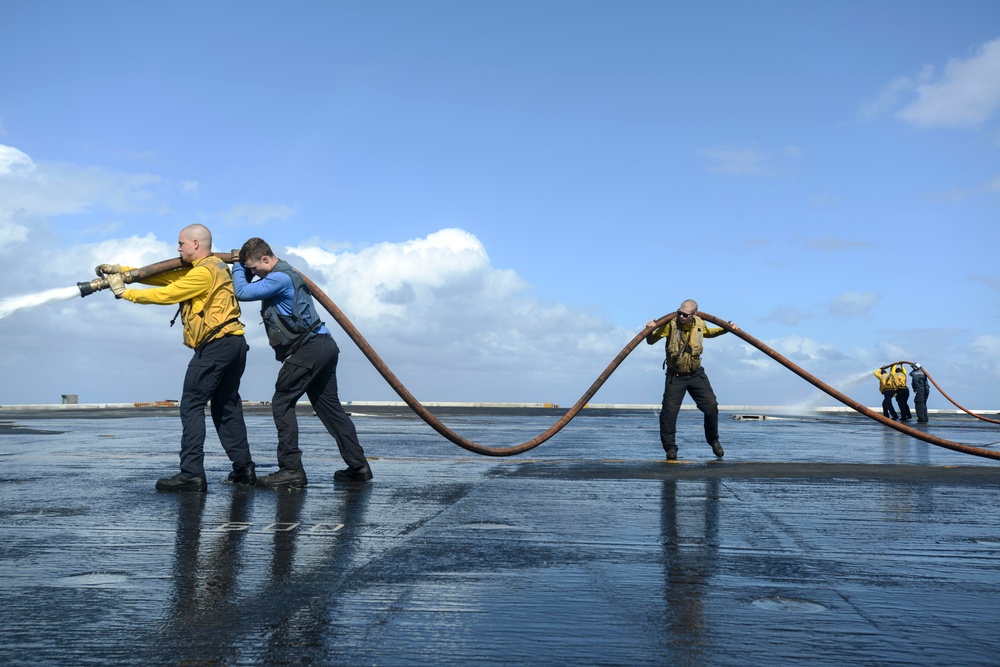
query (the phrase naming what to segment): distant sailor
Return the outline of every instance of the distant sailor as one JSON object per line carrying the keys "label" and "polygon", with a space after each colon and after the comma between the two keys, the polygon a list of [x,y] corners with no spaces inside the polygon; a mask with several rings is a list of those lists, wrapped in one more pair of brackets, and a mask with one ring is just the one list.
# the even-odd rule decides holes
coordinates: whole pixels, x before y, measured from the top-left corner
{"label": "distant sailor", "polygon": [[902,364],[896,364],[892,366],[891,372],[895,388],[895,397],[899,410],[900,420],[904,421],[912,419],[912,414],[908,405],[909,390],[907,386],[907,374]]}
{"label": "distant sailor", "polygon": [[[646,341],[651,346],[663,338],[667,339],[664,366],[666,370],[665,386],[659,421],[661,443],[666,453],[667,460],[677,459],[676,430],[676,421],[685,394],[689,394],[703,413],[705,438],[716,457],[723,458],[724,451],[719,440],[718,417],[718,402],[701,362],[704,338],[711,338],[727,333],[724,328],[709,328],[701,318],[696,315],[698,304],[690,299],[684,301],[678,309],[675,318],[647,334]],[[647,327],[655,325],[655,321],[649,321]],[[730,322],[734,329],[738,328]]]}
{"label": "distant sailor", "polygon": [[883,394],[882,411],[884,417],[890,418],[894,421],[898,421],[898,416],[893,406],[892,401],[896,391],[894,378],[885,367],[874,370],[874,375],[879,379],[879,391]]}
{"label": "distant sailor", "polygon": [[913,388],[915,409],[918,423],[928,423],[927,400],[929,393],[929,384],[927,376],[920,363],[914,363],[912,366],[913,369],[910,373],[911,383]]}
{"label": "distant sailor", "polygon": [[334,480],[341,482],[367,482],[373,475],[357,435],[355,426],[339,400],[336,371],[339,355],[339,349],[329,330],[320,319],[314,305],[312,295],[300,274],[290,264],[276,257],[268,244],[261,238],[250,238],[235,254],[238,260],[233,269],[235,293],[240,301],[262,301],[261,313],[269,342],[282,365],[279,371],[272,400],[272,412],[278,435],[277,455],[279,471],[258,478],[258,487],[303,487],[308,484],[302,461],[296,412],[296,403],[305,394],[328,432],[334,437],[341,455],[348,467],[335,473]]}

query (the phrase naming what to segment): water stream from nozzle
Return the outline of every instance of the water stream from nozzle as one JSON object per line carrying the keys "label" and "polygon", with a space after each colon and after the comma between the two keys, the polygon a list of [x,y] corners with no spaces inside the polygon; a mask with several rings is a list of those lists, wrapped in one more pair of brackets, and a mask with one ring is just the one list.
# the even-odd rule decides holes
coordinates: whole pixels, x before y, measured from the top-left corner
{"label": "water stream from nozzle", "polygon": [[68,300],[74,298],[79,298],[81,293],[79,286],[56,288],[29,295],[0,299],[0,320],[15,312],[40,306],[51,302]]}

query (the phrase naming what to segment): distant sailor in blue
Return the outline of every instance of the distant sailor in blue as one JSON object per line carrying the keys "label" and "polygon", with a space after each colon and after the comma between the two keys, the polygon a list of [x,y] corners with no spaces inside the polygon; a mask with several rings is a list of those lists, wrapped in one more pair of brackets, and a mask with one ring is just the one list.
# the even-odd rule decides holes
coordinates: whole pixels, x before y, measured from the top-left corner
{"label": "distant sailor in blue", "polygon": [[339,400],[336,373],[339,349],[329,330],[318,317],[312,295],[300,274],[290,264],[276,257],[268,244],[261,238],[250,238],[234,256],[233,285],[238,301],[262,301],[261,314],[269,342],[282,365],[277,378],[272,403],[272,411],[278,434],[277,454],[279,471],[257,478],[257,486],[280,488],[304,487],[307,483],[299,445],[296,404],[303,394],[307,395],[318,417],[336,441],[341,455],[348,467],[335,473],[333,480],[343,482],[367,482],[373,476],[353,423]]}

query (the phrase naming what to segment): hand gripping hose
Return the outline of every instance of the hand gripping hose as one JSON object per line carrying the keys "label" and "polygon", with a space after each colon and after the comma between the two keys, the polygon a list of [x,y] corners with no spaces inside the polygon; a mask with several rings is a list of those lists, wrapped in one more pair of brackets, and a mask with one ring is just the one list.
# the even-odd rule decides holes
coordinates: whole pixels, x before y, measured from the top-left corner
{"label": "hand gripping hose", "polygon": [[[308,277],[300,274],[314,297],[337,322],[397,394],[423,421],[448,440],[468,451],[486,456],[501,457],[517,455],[531,450],[548,440],[569,423],[586,405],[630,353],[656,328],[673,319],[677,314],[672,312],[662,317],[636,335],[617,355],[583,395],[560,419],[538,436],[521,444],[504,447],[492,447],[478,444],[460,436],[442,423],[408,391],[336,304]],[[727,322],[709,314],[699,311],[697,315],[737,336],[840,402],[860,413],[902,433],[940,447],[977,456],[1000,460],[1000,452],[941,439],[887,418],[871,410],[814,377],[765,344]],[[131,282],[184,266],[180,259],[176,258],[133,270]],[[106,282],[85,293],[83,285],[93,286],[99,280],[80,284],[82,296],[107,287]],[[231,263],[230,253],[213,253],[222,260]]]}

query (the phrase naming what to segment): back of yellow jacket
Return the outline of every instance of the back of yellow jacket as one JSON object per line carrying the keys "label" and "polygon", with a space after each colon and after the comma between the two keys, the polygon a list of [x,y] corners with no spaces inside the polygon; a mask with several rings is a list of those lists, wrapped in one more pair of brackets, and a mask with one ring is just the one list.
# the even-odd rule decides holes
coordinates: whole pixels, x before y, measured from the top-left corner
{"label": "back of yellow jacket", "polygon": [[886,369],[877,369],[873,374],[878,378],[880,386],[879,389],[880,392],[891,391],[895,391],[895,382],[891,374]]}
{"label": "back of yellow jacket", "polygon": [[892,378],[893,376],[894,389],[903,389],[907,388],[907,373],[901,364],[897,364],[892,367],[891,372]]}

